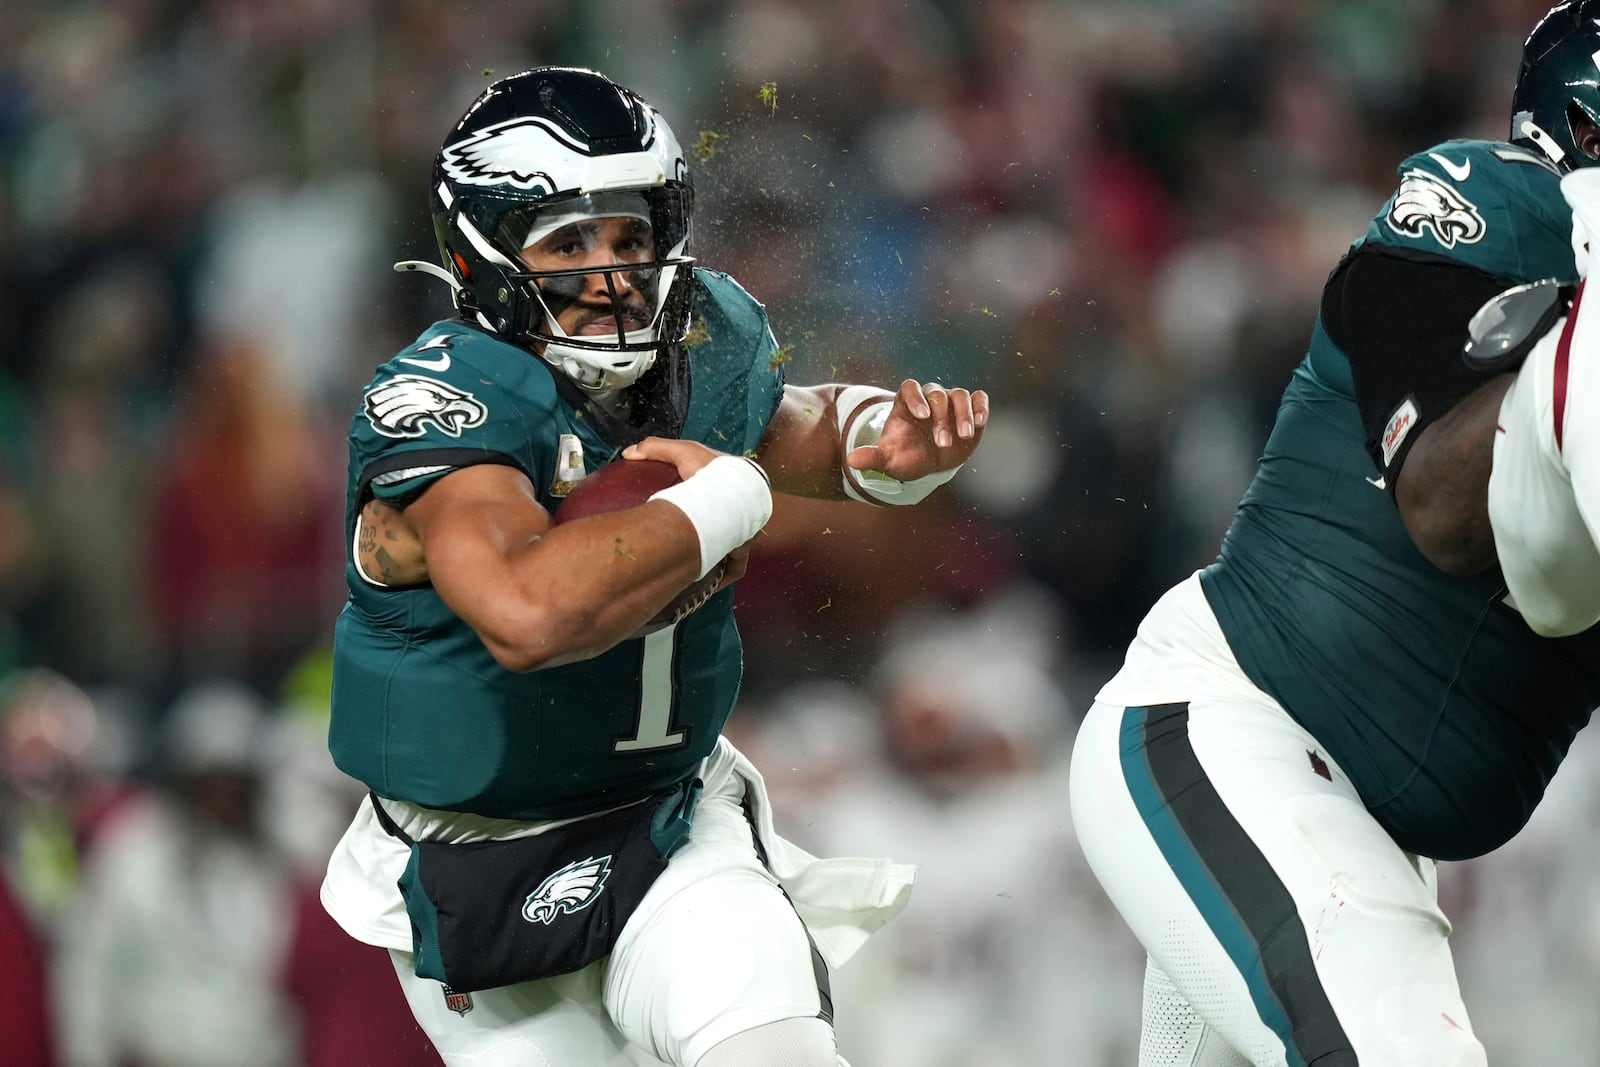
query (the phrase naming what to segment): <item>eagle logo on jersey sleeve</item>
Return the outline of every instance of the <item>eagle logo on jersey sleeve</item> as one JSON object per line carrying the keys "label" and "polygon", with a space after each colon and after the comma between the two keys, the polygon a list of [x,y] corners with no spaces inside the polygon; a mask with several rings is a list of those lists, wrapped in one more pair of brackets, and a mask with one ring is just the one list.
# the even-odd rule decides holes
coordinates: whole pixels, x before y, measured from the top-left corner
{"label": "eagle logo on jersey sleeve", "polygon": [[1488,227],[1477,206],[1441,178],[1420,169],[1410,169],[1403,173],[1401,183],[1387,216],[1388,225],[1397,233],[1420,240],[1428,230],[1445,249],[1452,249],[1458,244],[1472,244],[1482,240]]}
{"label": "eagle logo on jersey sleeve", "polygon": [[521,911],[527,921],[550,925],[560,914],[569,914],[586,908],[598,898],[611,871],[611,856],[597,858],[591,857],[571,863],[551,874],[527,898]]}
{"label": "eagle logo on jersey sleeve", "polygon": [[441,154],[441,167],[448,176],[460,184],[489,186],[507,184],[526,190],[544,192],[556,187],[555,180],[539,166],[549,160],[552,139],[583,152],[588,146],[576,144],[544,120],[531,117],[522,117],[489,126],[461,141],[446,147]]}
{"label": "eagle logo on jersey sleeve", "polygon": [[488,415],[488,408],[472,394],[440,380],[418,375],[401,374],[389,378],[368,390],[363,399],[364,411],[375,432],[390,438],[417,438],[427,434],[431,426],[452,437],[460,437],[463,431],[484,424]]}

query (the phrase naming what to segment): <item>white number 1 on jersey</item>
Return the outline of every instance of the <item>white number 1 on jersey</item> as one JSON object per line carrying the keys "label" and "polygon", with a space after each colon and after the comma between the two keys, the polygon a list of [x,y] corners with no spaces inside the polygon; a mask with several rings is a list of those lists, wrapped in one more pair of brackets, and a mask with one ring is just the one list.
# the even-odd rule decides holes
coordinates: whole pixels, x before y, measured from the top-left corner
{"label": "white number 1 on jersey", "polygon": [[670,729],[674,702],[673,667],[677,626],[673,624],[644,637],[643,660],[640,675],[640,704],[636,730],[634,736],[616,741],[613,746],[613,753],[624,753],[663,748],[673,748],[683,744],[685,733]]}

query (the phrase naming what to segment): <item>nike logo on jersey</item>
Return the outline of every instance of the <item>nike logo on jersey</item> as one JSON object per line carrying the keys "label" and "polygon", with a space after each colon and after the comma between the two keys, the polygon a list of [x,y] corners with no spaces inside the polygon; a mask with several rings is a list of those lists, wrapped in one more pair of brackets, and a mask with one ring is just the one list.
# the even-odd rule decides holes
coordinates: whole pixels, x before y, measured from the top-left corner
{"label": "nike logo on jersey", "polygon": [[1369,484],[1380,490],[1387,490],[1386,476],[1380,476],[1376,478],[1366,477],[1364,480]]}
{"label": "nike logo on jersey", "polygon": [[1471,174],[1471,159],[1467,160],[1461,163],[1456,163],[1437,153],[1429,153],[1431,159],[1438,163],[1456,182],[1465,182]]}
{"label": "nike logo on jersey", "polygon": [[416,352],[433,351],[442,352],[437,358],[425,359],[413,357],[402,357],[397,361],[431,371],[440,372],[447,370],[451,365],[451,358],[447,351],[452,345],[457,335],[451,334],[443,334],[430,339],[416,348]]}

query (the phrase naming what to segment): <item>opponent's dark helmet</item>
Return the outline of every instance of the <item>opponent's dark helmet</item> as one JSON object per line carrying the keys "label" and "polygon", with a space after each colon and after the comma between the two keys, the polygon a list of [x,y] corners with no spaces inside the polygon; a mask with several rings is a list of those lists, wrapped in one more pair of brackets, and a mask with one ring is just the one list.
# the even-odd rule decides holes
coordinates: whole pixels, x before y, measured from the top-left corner
{"label": "opponent's dark helmet", "polygon": [[1564,171],[1598,162],[1576,146],[1574,123],[1584,117],[1600,125],[1600,0],[1569,0],[1553,7],[1536,25],[1525,42],[1512,102],[1511,140],[1531,141]]}
{"label": "opponent's dark helmet", "polygon": [[[602,392],[630,385],[649,369],[660,351],[681,344],[689,327],[692,191],[687,164],[677,139],[659,113],[637,94],[588,69],[543,66],[498,80],[482,91],[446,139],[434,162],[430,200],[435,231],[459,311],[507,341],[534,350],[588,391]],[[579,219],[628,214],[649,222],[654,255],[628,266],[628,283],[646,298],[652,313],[648,327],[628,329],[619,310],[614,334],[567,336],[555,316],[577,287],[575,274],[604,274],[616,298],[611,274],[596,268],[530,271],[519,255],[536,238]]]}

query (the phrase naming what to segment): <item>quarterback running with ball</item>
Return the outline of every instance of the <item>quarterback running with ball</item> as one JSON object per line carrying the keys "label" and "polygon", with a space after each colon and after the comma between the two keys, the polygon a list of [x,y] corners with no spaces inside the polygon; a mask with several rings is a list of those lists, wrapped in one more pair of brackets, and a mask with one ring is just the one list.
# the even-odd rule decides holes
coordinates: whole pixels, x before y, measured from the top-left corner
{"label": "quarterback running with ball", "polygon": [[[451,1067],[630,1064],[640,1051],[677,1067],[836,1067],[827,973],[906,902],[912,870],[885,860],[814,859],[775,834],[760,774],[720,736],[739,691],[742,662],[730,591],[777,491],[892,506],[917,503],[953,476],[978,447],[989,413],[986,393],[907,380],[895,392],[859,385],[788,386],[763,307],[727,275],[697,266],[691,256],[692,189],[686,156],[664,119],[639,96],[590,70],[545,67],[498,80],[481,93],[446,139],[434,165],[429,196],[442,263],[405,263],[450,285],[459,317],[437,323],[380,368],[364,393],[349,436],[347,605],[337,622],[330,749],[339,767],[371,788],[329,864],[322,900],[352,937],[389,949],[416,1018]],[[555,524],[551,512],[589,470],[639,457],[673,463],[682,479],[640,505]],[[678,623],[635,637],[682,589],[725,566],[718,592]]]}

